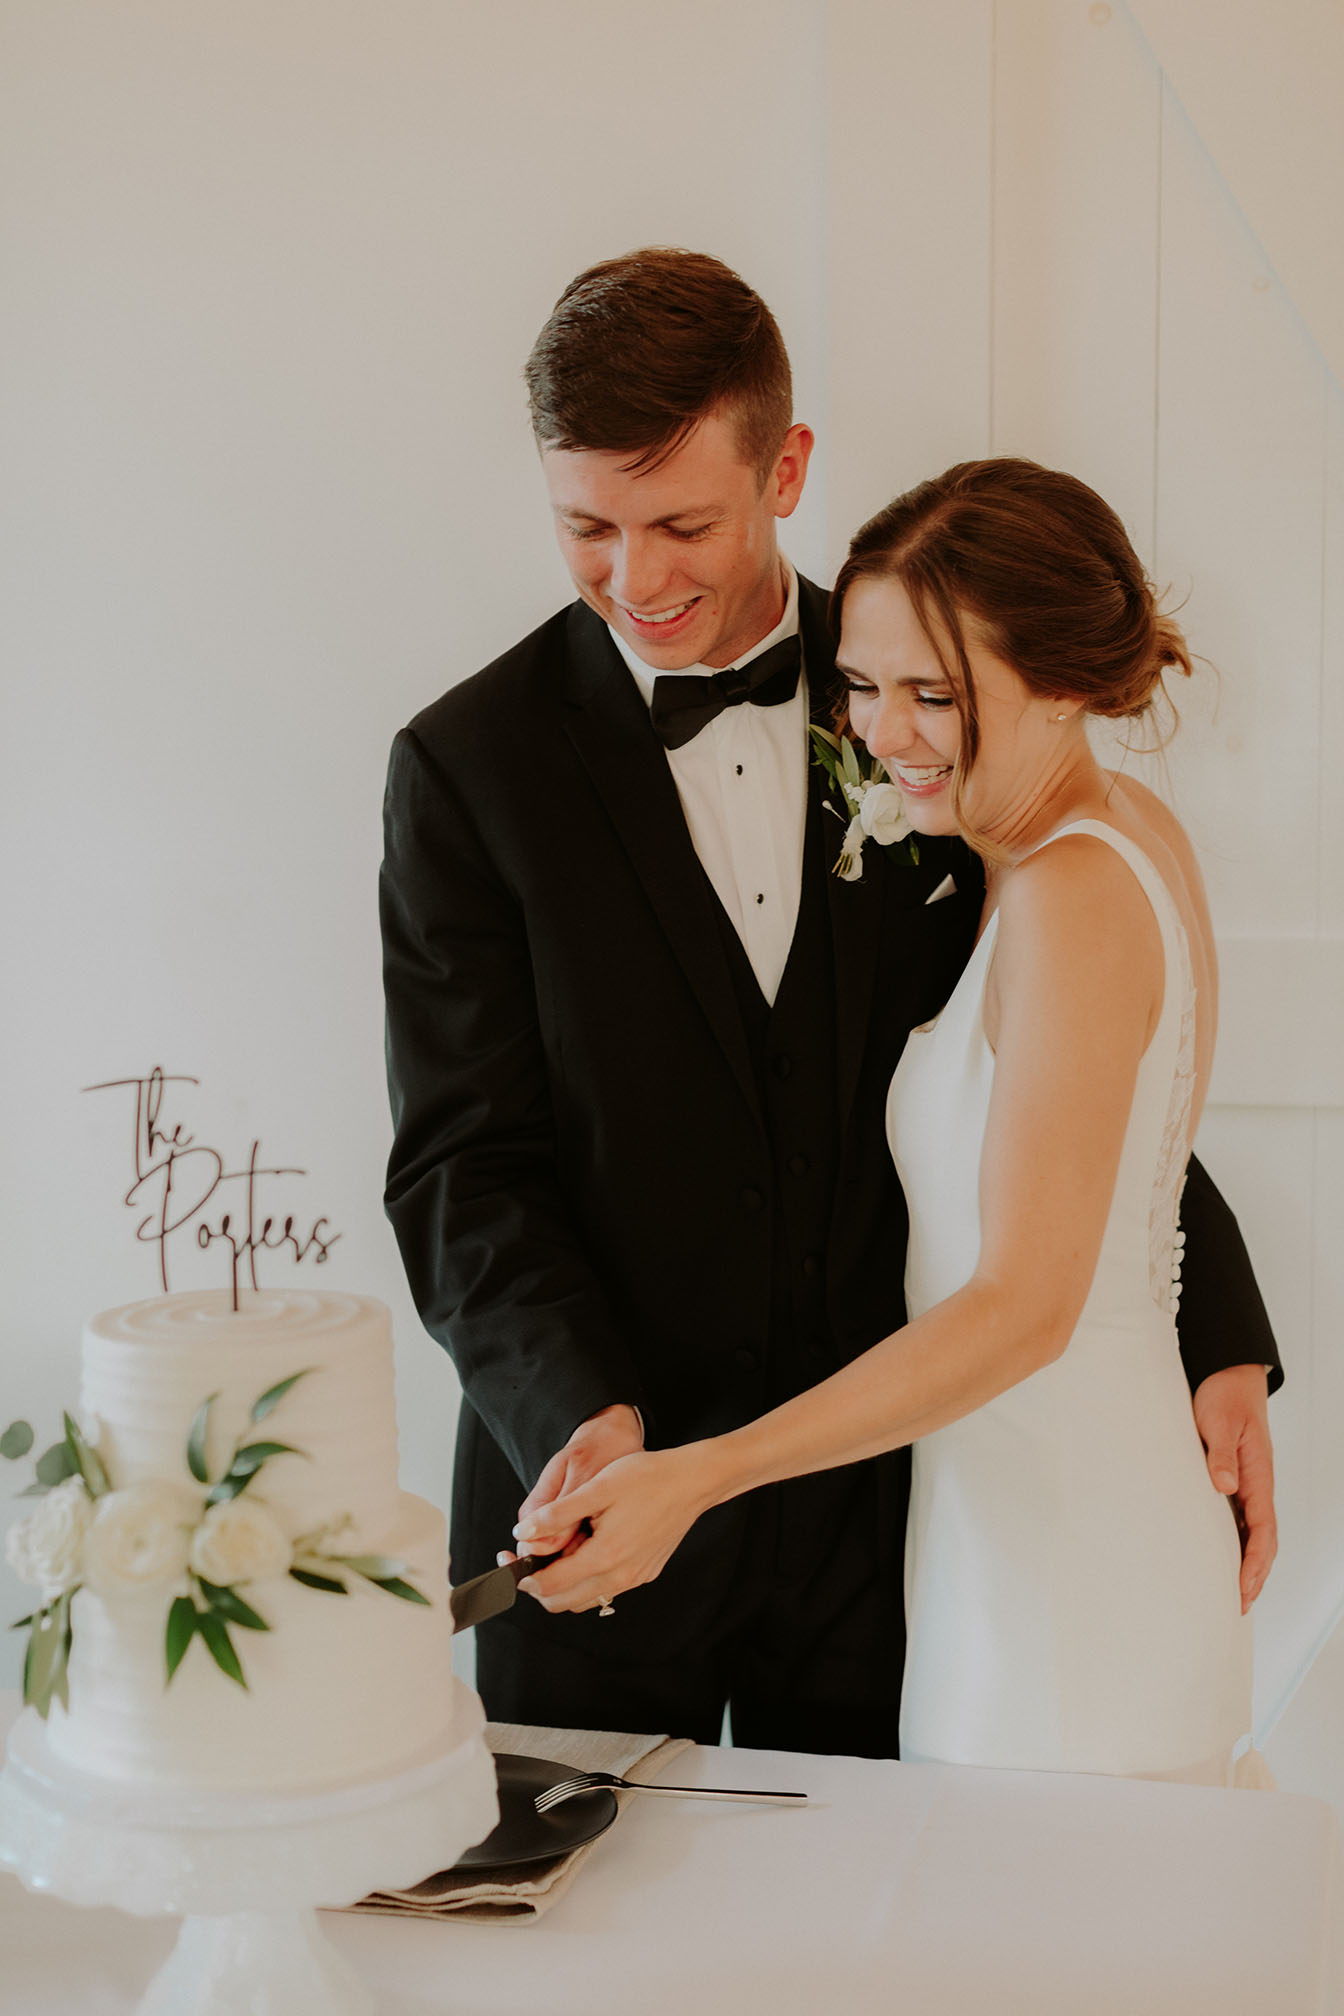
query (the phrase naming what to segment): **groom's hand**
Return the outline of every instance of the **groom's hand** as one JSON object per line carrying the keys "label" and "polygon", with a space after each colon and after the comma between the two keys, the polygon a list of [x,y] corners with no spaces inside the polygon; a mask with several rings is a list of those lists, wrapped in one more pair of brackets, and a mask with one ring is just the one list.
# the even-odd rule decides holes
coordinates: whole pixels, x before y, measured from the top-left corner
{"label": "groom's hand", "polygon": [[1267,1378],[1263,1366],[1244,1365],[1226,1368],[1206,1377],[1194,1392],[1193,1405],[1196,1424],[1205,1447],[1209,1473],[1216,1489],[1231,1498],[1242,1540],[1241,1601],[1244,1615],[1261,1592],[1277,1551],[1277,1532],[1273,1493],[1273,1459],[1267,1412]]}
{"label": "groom's hand", "polygon": [[[563,1447],[550,1459],[519,1509],[518,1522],[583,1485],[611,1463],[644,1447],[642,1419],[633,1407],[619,1403],[600,1411],[580,1424]],[[547,1545],[537,1551],[550,1554],[568,1549],[578,1535],[579,1527],[571,1523],[565,1531],[548,1536]],[[499,1556],[501,1562],[515,1557],[505,1552]]]}

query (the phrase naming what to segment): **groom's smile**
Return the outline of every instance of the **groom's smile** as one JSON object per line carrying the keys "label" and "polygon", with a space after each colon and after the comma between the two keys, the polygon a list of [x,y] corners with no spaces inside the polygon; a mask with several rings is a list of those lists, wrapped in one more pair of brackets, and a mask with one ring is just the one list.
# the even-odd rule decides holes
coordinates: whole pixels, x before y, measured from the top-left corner
{"label": "groom's smile", "polygon": [[763,483],[758,469],[743,459],[736,421],[718,412],[701,421],[678,447],[652,467],[639,469],[624,451],[542,449],[542,459],[562,557],[581,598],[655,671],[669,671],[696,664],[726,667],[768,633],[783,615],[785,588],[776,539],[776,520],[791,514],[801,493],[813,437],[807,428],[792,425]]}

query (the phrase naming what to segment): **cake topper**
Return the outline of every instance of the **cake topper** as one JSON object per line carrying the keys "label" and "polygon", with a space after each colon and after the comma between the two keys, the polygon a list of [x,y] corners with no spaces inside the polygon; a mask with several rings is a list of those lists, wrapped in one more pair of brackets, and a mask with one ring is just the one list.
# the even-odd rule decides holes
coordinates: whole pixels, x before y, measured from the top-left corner
{"label": "cake topper", "polygon": [[[240,1270],[245,1260],[251,1288],[258,1289],[256,1258],[258,1251],[291,1249],[296,1264],[312,1252],[320,1265],[340,1235],[326,1230],[328,1219],[319,1216],[303,1238],[296,1231],[292,1213],[277,1225],[275,1215],[262,1216],[258,1196],[259,1179],[307,1174],[300,1168],[260,1166],[260,1139],[252,1140],[245,1168],[226,1170],[221,1152],[200,1142],[177,1121],[170,1129],[161,1118],[167,1085],[200,1083],[194,1076],[166,1073],[157,1064],[146,1077],[107,1081],[82,1090],[132,1089],[134,1094],[133,1180],[122,1201],[133,1209],[148,1202],[152,1207],[136,1227],[136,1239],[158,1246],[162,1290],[169,1293],[168,1242],[171,1236],[195,1224],[196,1243],[202,1251],[221,1241],[230,1249],[232,1307],[239,1309]],[[202,1215],[222,1183],[244,1182],[245,1198],[241,1224],[234,1212],[224,1211],[213,1225]]]}

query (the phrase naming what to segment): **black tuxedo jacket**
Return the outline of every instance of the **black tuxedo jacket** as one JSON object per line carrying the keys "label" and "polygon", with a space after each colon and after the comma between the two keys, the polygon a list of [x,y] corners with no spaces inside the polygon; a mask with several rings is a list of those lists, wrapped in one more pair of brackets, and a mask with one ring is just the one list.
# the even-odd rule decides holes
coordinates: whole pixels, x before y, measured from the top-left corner
{"label": "black tuxedo jacket", "polygon": [[[381,882],[389,1077],[395,1132],[385,1199],[424,1325],[453,1356],[464,1392],[453,1492],[454,1579],[481,1573],[508,1542],[520,1499],[581,1420],[617,1401],[641,1408],[654,1446],[705,1436],[753,1417],[768,1403],[762,1356],[772,1288],[760,1200],[769,1194],[769,1141],[710,887],[691,844],[670,770],[637,689],[598,617],[578,602],[421,713],[394,741],[386,798],[386,850]],[[912,868],[870,845],[857,884],[827,875],[836,1031],[838,1160],[825,1264],[832,1362],[850,1359],[903,1321],[904,1204],[884,1140],[885,1091],[909,1028],[941,1008],[972,945],[983,889],[977,862],[959,842],[932,840]],[[1232,1215],[1197,1166],[1187,1187],[1182,1342],[1192,1383],[1223,1364],[1278,1360]],[[603,1638],[666,1648],[710,1627],[742,1570],[743,1508],[735,1503],[701,1519],[656,1585],[626,1598]],[[821,719],[835,667],[822,591],[801,581],[800,620],[809,685]],[[892,1540],[899,1560],[900,1460],[893,1463]],[[844,829],[830,816],[822,820],[832,861]],[[590,1618],[559,1618],[547,1625],[586,1634]],[[926,901],[950,871],[958,893]]]}

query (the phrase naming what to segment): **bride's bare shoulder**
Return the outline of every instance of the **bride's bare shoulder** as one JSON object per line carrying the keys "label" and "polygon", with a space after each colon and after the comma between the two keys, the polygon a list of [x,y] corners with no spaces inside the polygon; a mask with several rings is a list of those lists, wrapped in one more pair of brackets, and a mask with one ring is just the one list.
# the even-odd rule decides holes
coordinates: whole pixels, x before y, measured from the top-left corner
{"label": "bride's bare shoulder", "polygon": [[1130,774],[1114,771],[1104,771],[1108,803],[1115,807],[1127,809],[1131,814],[1184,837],[1184,830],[1176,816],[1159,794]]}
{"label": "bride's bare shoulder", "polygon": [[1158,844],[1167,854],[1196,901],[1203,900],[1203,880],[1194,846],[1179,818],[1157,793],[1131,776],[1115,772],[1106,772],[1108,813],[1142,844],[1145,839]]}

